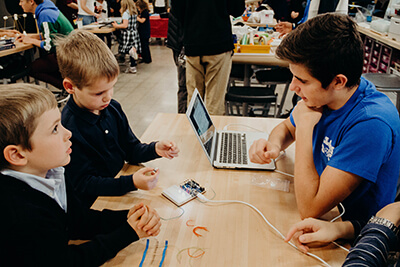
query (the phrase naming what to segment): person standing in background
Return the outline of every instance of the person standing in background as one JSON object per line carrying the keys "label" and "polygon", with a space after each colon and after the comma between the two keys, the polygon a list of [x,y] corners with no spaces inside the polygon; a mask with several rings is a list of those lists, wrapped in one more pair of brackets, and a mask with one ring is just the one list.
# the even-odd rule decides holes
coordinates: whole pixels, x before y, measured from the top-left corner
{"label": "person standing in background", "polygon": [[74,20],[77,19],[78,12],[79,6],[78,8],[77,0],[57,0],[56,3],[56,5],[58,8],[69,21],[74,28],[76,28],[76,24],[75,24]]}
{"label": "person standing in background", "polygon": [[[121,0],[121,5],[122,21],[121,25],[115,22],[112,23],[113,27],[117,29],[121,29],[121,33],[119,42],[119,46],[118,50],[121,56],[124,55],[129,54],[130,62],[130,67],[127,68],[127,73],[137,73],[137,61],[137,54],[141,52],[141,47],[139,35],[137,27],[137,9],[134,0]],[[130,52],[132,49],[133,53]]]}
{"label": "person standing in background", "polygon": [[149,11],[148,2],[145,0],[137,0],[136,5],[138,9],[139,13],[138,18],[137,16],[138,23],[139,21],[138,29],[140,40],[142,51],[141,55],[142,57],[142,62],[147,63],[151,63],[152,61],[149,44],[150,34],[150,30]]}
{"label": "person standing in background", "polygon": [[154,13],[158,13],[159,14],[167,12],[167,5],[166,0],[154,0],[153,4],[154,8]]}
{"label": "person standing in background", "polygon": [[177,68],[178,82],[178,91],[177,95],[178,101],[178,113],[186,113],[187,107],[187,99],[186,76],[186,70],[185,63],[186,63],[184,51],[183,40],[183,31],[182,27],[179,22],[174,15],[172,8],[169,13],[168,29],[167,40],[167,47],[171,48],[173,52],[173,56],[174,62]]}
{"label": "person standing in background", "polygon": [[206,107],[211,115],[223,115],[225,111],[224,102],[226,90],[228,84],[232,62],[232,56],[234,48],[230,15],[236,17],[242,15],[245,9],[245,0],[205,0],[201,1],[183,0],[174,0],[171,4],[171,8],[175,13],[176,17],[183,27],[183,43],[185,48],[186,60],[186,82],[188,93],[188,99],[189,101],[196,87],[201,96],[205,101]]}
{"label": "person standing in background", "polygon": [[96,19],[100,18],[100,14],[97,14],[94,12],[95,10],[94,4],[95,0],[77,0],[78,6],[79,7],[78,14],[78,18],[81,19],[82,19],[82,25],[87,25],[95,22],[97,20]]}

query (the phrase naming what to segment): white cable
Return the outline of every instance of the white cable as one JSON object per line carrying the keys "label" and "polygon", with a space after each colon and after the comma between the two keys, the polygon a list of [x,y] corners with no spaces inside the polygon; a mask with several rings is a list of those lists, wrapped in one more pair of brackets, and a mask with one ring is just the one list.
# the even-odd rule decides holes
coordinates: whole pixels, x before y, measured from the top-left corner
{"label": "white cable", "polygon": [[334,222],[335,221],[344,215],[345,211],[345,209],[342,203],[339,203],[340,207],[341,205],[342,210],[341,214],[340,214],[336,217],[331,220],[330,222]]}
{"label": "white cable", "polygon": [[[339,203],[340,207],[341,205],[342,210],[341,214],[340,214],[336,217],[331,220],[330,222],[332,222],[332,223],[344,215],[345,211],[345,209],[342,203]],[[349,249],[348,249],[334,241],[332,243],[339,247],[340,248],[347,252],[349,252]]]}
{"label": "white cable", "polygon": [[[270,227],[278,233],[278,235],[282,237],[282,239],[285,239],[285,236],[267,220],[263,214],[254,206],[246,202],[235,200],[211,200],[207,199],[204,195],[200,194],[197,194],[197,198],[204,201],[203,204],[204,202],[219,203],[237,203],[246,205],[254,209],[264,220]],[[316,259],[322,263],[324,265],[330,267],[330,265],[322,259],[314,254],[307,252],[306,255],[310,256]],[[293,247],[298,250],[299,250],[291,241],[287,242]]]}
{"label": "white cable", "polygon": [[290,177],[294,177],[294,175],[280,171],[275,169],[274,171],[279,173]]}

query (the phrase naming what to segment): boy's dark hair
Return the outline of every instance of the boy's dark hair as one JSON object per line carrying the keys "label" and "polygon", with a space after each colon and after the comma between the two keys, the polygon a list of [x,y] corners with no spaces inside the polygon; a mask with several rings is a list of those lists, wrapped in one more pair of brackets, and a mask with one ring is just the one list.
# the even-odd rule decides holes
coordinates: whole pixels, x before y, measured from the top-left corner
{"label": "boy's dark hair", "polygon": [[38,5],[42,4],[43,2],[43,0],[34,0],[34,2]]}
{"label": "boy's dark hair", "polygon": [[48,89],[35,85],[23,83],[18,83],[10,85],[0,85],[0,148],[1,152],[0,157],[0,170],[1,170],[9,166],[9,165],[4,156],[4,149],[9,145],[21,145],[23,149],[31,150],[32,148],[30,140],[37,126],[37,118],[50,109],[57,108],[57,103],[55,97]]}
{"label": "boy's dark hair", "polygon": [[280,58],[296,64],[300,64],[305,66],[313,77],[320,81],[323,88],[327,88],[337,74],[344,74],[348,79],[346,87],[351,87],[358,84],[362,73],[363,59],[363,43],[355,24],[349,16],[337,14],[327,13],[310,19],[286,36],[276,50],[276,55]]}

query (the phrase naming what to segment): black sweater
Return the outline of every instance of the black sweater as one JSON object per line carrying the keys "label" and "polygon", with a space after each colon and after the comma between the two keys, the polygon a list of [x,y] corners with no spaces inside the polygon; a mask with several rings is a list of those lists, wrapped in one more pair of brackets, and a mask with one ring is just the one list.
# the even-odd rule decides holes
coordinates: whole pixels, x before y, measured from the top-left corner
{"label": "black sweater", "polygon": [[188,0],[173,0],[171,3],[171,8],[179,21],[183,27],[184,37],[185,54],[188,56],[214,55],[223,53],[234,49],[231,26],[229,14],[235,17],[242,15],[245,9],[245,0],[204,0],[200,1]]}
{"label": "black sweater", "polygon": [[[0,250],[0,266],[99,266],[116,255],[122,249],[134,241],[139,240],[137,235],[127,222],[127,211],[115,211],[105,210],[101,212],[84,208],[67,183],[67,213],[51,198],[45,194],[32,188],[25,183],[14,178],[0,174],[0,200],[2,204],[2,218],[0,223],[2,246]],[[68,245],[69,240],[91,240],[81,245]]]}

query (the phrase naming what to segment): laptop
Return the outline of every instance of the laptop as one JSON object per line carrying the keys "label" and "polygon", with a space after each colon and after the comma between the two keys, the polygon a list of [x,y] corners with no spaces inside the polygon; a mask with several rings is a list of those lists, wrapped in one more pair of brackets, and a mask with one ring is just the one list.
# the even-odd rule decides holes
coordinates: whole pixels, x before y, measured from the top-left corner
{"label": "laptop", "polygon": [[255,140],[262,138],[267,139],[269,135],[263,132],[246,132],[223,130],[217,131],[206,108],[202,99],[197,89],[195,89],[186,113],[188,119],[211,165],[217,168],[239,168],[250,169],[271,170],[275,170],[275,162],[273,161],[268,164],[258,164],[250,162],[248,152],[251,145]]}

